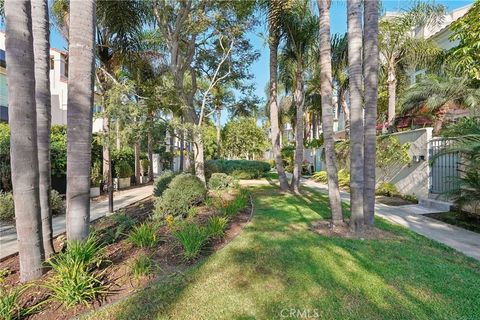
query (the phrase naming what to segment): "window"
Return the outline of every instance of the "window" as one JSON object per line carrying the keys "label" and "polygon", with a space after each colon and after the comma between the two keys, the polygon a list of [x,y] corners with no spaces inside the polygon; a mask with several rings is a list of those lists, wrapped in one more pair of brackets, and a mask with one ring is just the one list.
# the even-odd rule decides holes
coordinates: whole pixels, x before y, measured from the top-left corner
{"label": "window", "polygon": [[54,57],[52,56],[50,56],[50,70],[54,70]]}
{"label": "window", "polygon": [[5,51],[0,49],[0,67],[4,67],[5,69],[6,65],[6,58]]}

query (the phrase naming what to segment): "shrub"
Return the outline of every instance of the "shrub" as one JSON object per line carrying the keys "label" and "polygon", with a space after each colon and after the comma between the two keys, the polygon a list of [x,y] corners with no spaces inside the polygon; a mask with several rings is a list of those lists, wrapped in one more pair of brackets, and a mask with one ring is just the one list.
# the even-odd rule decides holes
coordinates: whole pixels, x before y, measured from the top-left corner
{"label": "shrub", "polygon": [[223,190],[234,186],[235,181],[232,177],[224,173],[213,173],[211,177],[208,182],[209,189],[216,190]]}
{"label": "shrub", "polygon": [[379,184],[376,189],[375,192],[376,195],[382,195],[391,197],[399,194],[394,184],[383,182]]}
{"label": "shrub", "polygon": [[266,162],[262,161],[246,160],[208,160],[207,163],[207,170],[211,170],[210,175],[216,172],[223,173],[230,175],[234,178],[239,179],[256,179],[265,176],[270,170],[270,165]]}
{"label": "shrub", "polygon": [[21,300],[22,295],[29,286],[22,285],[15,288],[9,289],[0,286],[0,319],[5,320],[11,320],[23,318],[33,313],[34,308],[27,309],[23,307]]}
{"label": "shrub", "polygon": [[144,248],[150,248],[156,245],[157,241],[156,231],[152,224],[144,223],[132,229],[129,235],[129,241],[133,244],[139,247]]}
{"label": "shrub", "polygon": [[53,276],[45,283],[45,287],[51,291],[50,299],[57,301],[69,308],[81,303],[86,305],[99,296],[108,292],[108,288],[102,279],[103,275],[97,272],[93,272],[94,267],[98,267],[101,262],[101,258],[103,250],[99,243],[95,234],[91,234],[85,241],[75,241],[67,242],[67,247],[65,251],[61,252],[47,262],[53,271]]}
{"label": "shrub", "polygon": [[286,145],[288,146],[284,146],[281,150],[281,155],[284,167],[287,172],[293,172],[294,162],[295,146],[293,145]]}
{"label": "shrub", "polygon": [[132,176],[133,172],[132,168],[128,162],[124,160],[120,160],[115,166],[115,172],[117,177],[120,178],[128,178]]}
{"label": "shrub", "polygon": [[155,267],[155,262],[149,257],[145,255],[141,255],[134,260],[131,267],[131,271],[132,275],[136,278],[140,278],[140,277],[149,275],[150,274],[154,271]]}
{"label": "shrub", "polygon": [[169,214],[175,217],[180,216],[186,216],[190,208],[204,201],[206,194],[206,188],[202,181],[195,176],[190,174],[181,174],[176,176],[171,182],[168,188],[161,197],[157,199],[155,206],[155,216],[164,216]]}
{"label": "shrub", "polygon": [[1,192],[0,190],[0,220],[2,221],[13,222],[15,217],[14,204],[13,196],[12,193],[8,192]]}
{"label": "shrub", "polygon": [[99,187],[101,183],[103,178],[102,171],[102,165],[100,161],[95,161],[92,166],[91,169],[91,176],[90,178],[92,187]]}
{"label": "shrub", "polygon": [[267,161],[269,164],[271,168],[271,169],[275,169],[276,167],[276,163],[274,159],[271,159]]}
{"label": "shrub", "polygon": [[116,242],[119,238],[123,236],[132,229],[137,222],[137,220],[129,216],[124,213],[118,213],[114,215],[113,214],[112,219],[118,224],[112,228],[107,229],[104,234],[104,241],[107,243],[112,243]]}
{"label": "shrub", "polygon": [[249,195],[248,191],[242,189],[239,194],[238,194],[234,200],[228,203],[224,210],[225,215],[230,216],[236,215],[238,212],[247,206]]}
{"label": "shrub", "polygon": [[201,252],[202,249],[208,239],[208,235],[205,228],[200,227],[194,223],[190,223],[185,225],[180,229],[173,232],[173,236],[179,241],[183,249],[183,254],[185,259],[190,260],[197,258]]}
{"label": "shrub", "polygon": [[148,169],[150,165],[150,161],[147,159],[142,159],[141,162],[142,175],[144,176],[148,173]]}
{"label": "shrub", "polygon": [[176,175],[174,172],[168,170],[163,172],[155,179],[154,184],[154,191],[153,193],[155,197],[160,197],[167,188],[172,180]]}
{"label": "shrub", "polygon": [[228,223],[228,218],[224,217],[223,217],[214,216],[209,218],[206,227],[206,232],[209,238],[219,238],[223,236]]}
{"label": "shrub", "polygon": [[316,172],[312,177],[316,182],[325,183],[329,182],[327,181],[328,177],[327,176],[327,172],[325,171],[319,171],[321,172]]}
{"label": "shrub", "polygon": [[343,188],[349,189],[350,183],[350,174],[346,169],[342,169],[338,171],[338,177],[339,185],[342,189]]}
{"label": "shrub", "polygon": [[65,214],[65,209],[64,202],[58,191],[54,190],[51,190],[50,205],[51,205],[52,215],[56,215]]}

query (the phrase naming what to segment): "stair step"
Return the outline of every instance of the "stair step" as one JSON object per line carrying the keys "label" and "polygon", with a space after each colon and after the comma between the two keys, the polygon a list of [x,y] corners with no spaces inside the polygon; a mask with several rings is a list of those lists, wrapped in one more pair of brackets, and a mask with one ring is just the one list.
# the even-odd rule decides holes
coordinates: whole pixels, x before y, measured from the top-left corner
{"label": "stair step", "polygon": [[423,206],[424,207],[430,208],[447,212],[451,210],[453,205],[452,203],[438,200],[430,199],[421,199],[423,198],[419,199],[419,205]]}

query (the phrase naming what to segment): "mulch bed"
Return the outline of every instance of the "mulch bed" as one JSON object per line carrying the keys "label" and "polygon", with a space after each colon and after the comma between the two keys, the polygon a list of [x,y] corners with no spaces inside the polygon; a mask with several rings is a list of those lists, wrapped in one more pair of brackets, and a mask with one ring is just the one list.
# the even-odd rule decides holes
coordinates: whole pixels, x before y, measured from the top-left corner
{"label": "mulch bed", "polygon": [[349,228],[348,223],[343,223],[335,225],[332,229],[330,221],[326,220],[322,220],[312,224],[310,228],[312,231],[320,235],[328,237],[334,237],[350,239],[369,240],[386,240],[398,238],[398,236],[384,230],[375,227],[373,228],[368,228],[357,233],[352,232]]}
{"label": "mulch bed", "polygon": [[[220,249],[237,236],[246,224],[250,221],[253,210],[250,204],[236,215],[230,218],[224,237],[213,241],[200,257],[194,261],[184,261],[182,254],[182,249],[173,237],[167,226],[161,226],[158,230],[157,236],[161,240],[156,248],[148,250],[138,248],[129,243],[125,236],[114,243],[104,246],[104,262],[100,269],[105,272],[111,292],[101,300],[92,302],[89,306],[79,305],[71,309],[67,309],[58,303],[53,301],[46,303],[40,311],[28,317],[28,319],[68,319],[99,308],[105,305],[122,299],[143,288],[157,279],[183,270],[197,263],[213,252]],[[136,279],[131,276],[131,265],[135,258],[145,254],[149,255],[155,262],[158,268],[153,276]],[[53,274],[49,271],[37,281],[22,295],[22,303],[26,306],[30,306],[47,299],[49,294],[47,289],[42,287],[41,283]],[[125,214],[135,218],[139,223],[146,220],[151,214],[154,207],[154,200],[152,196],[127,207],[123,209]],[[9,273],[0,285],[7,287],[13,287],[19,284],[19,266],[18,255],[13,255],[0,262],[0,270],[8,269]],[[102,217],[91,224],[101,236],[108,228],[115,228],[116,224],[112,218]],[[214,207],[200,206],[195,220],[202,225],[211,216],[219,214]],[[65,237],[61,235],[54,240],[56,252],[60,251],[64,244]],[[219,195],[226,201],[230,201],[234,196],[226,192]]]}

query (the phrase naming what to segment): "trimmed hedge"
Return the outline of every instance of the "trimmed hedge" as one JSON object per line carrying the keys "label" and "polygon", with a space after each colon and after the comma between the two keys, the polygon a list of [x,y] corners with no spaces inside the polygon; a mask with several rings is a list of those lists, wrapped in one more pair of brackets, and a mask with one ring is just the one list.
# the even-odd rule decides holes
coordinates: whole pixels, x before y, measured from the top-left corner
{"label": "trimmed hedge", "polygon": [[153,194],[156,198],[162,196],[163,192],[167,189],[172,180],[176,175],[177,174],[172,171],[168,170],[163,172],[155,179],[154,184],[154,189]]}
{"label": "trimmed hedge", "polygon": [[235,180],[230,176],[224,173],[213,173],[210,178],[208,182],[208,185],[209,189],[214,190],[222,190],[233,187],[235,184]]}
{"label": "trimmed hedge", "polygon": [[206,164],[206,175],[208,179],[213,173],[224,173],[229,175],[236,179],[256,179],[266,176],[264,175],[270,171],[270,164],[266,162],[262,161],[248,160],[209,160]]}

